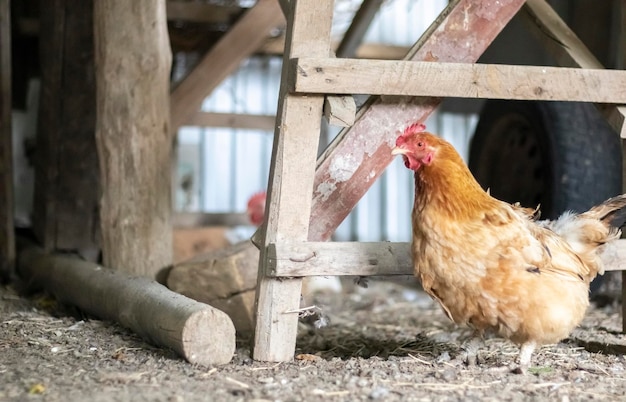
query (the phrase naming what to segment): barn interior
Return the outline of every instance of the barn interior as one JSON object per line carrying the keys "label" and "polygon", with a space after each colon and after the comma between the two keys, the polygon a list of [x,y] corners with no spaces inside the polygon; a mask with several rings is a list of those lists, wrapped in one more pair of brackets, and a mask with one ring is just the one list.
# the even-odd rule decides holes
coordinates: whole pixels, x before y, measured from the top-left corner
{"label": "barn interior", "polygon": [[[581,211],[623,191],[622,141],[626,136],[625,44],[626,4],[622,1],[467,0],[439,1],[383,0],[334,0],[311,5],[302,0],[162,0],[156,1],[0,0],[0,274],[9,288],[23,282],[30,291],[43,290],[93,316],[114,322],[195,365],[243,365],[235,350],[245,338],[255,362],[290,362],[297,352],[322,358],[364,356],[394,356],[399,346],[348,336],[349,348],[367,351],[355,355],[339,340],[327,341],[320,352],[319,332],[309,337],[337,306],[320,309],[319,304],[349,294],[359,309],[363,282],[399,297],[402,311],[418,290],[408,249],[414,191],[412,173],[390,155],[388,142],[411,123],[420,122],[455,145],[482,186],[496,197],[532,208],[541,205],[544,218],[553,218],[566,210]],[[624,339],[614,329],[623,325],[622,250],[610,273],[592,284],[592,293],[612,308],[611,336],[606,343],[623,355]],[[406,350],[441,349],[454,355],[457,351],[422,333]],[[310,72],[334,68],[336,85],[327,85]],[[419,62],[445,63],[441,80]],[[598,346],[580,332],[576,342],[588,351]],[[547,67],[553,80],[540,82],[534,69]],[[501,66],[501,75],[491,79],[482,67]],[[415,62],[414,76],[392,75]],[[161,329],[154,329],[154,304],[158,304]],[[579,160],[595,161],[581,170]],[[528,119],[517,125],[519,114]]]}

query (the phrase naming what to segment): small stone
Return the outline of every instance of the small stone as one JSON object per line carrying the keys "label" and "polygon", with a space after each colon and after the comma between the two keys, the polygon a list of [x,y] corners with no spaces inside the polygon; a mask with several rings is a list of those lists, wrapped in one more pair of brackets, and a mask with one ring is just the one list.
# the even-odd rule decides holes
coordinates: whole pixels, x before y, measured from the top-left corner
{"label": "small stone", "polygon": [[368,398],[373,400],[375,399],[379,399],[387,397],[389,393],[388,389],[384,387],[376,387],[374,388],[373,388],[368,397]]}

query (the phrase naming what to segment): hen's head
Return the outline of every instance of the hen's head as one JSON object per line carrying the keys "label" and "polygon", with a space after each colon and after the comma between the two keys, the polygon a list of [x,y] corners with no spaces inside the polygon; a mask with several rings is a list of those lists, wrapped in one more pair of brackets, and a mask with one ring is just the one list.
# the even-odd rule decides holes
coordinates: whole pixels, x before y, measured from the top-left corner
{"label": "hen's head", "polygon": [[416,171],[423,166],[430,165],[433,161],[440,146],[444,141],[438,137],[430,133],[424,131],[425,127],[422,123],[417,123],[410,126],[397,138],[395,147],[392,151],[392,155],[402,155],[406,168]]}
{"label": "hen's head", "polygon": [[253,225],[258,226],[262,224],[264,220],[266,199],[266,195],[265,191],[254,194],[249,200],[247,206],[247,214],[250,221]]}

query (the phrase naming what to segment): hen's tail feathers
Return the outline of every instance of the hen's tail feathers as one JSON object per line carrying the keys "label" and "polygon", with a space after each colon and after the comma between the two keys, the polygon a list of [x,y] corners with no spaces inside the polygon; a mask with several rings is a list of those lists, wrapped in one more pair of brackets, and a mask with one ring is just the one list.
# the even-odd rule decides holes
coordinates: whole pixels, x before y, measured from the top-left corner
{"label": "hen's tail feathers", "polygon": [[588,216],[599,220],[613,227],[618,229],[622,227],[626,224],[626,194],[622,194],[611,198],[598,205],[593,207],[584,214]]}

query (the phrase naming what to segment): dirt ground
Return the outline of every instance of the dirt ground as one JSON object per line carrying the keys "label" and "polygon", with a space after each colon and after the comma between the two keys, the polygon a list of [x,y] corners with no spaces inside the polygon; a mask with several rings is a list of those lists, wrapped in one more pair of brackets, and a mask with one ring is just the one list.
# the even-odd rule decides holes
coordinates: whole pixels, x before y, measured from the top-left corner
{"label": "dirt ground", "polygon": [[426,295],[415,287],[375,281],[366,288],[347,286],[351,289],[340,295],[319,295],[315,302],[331,324],[319,329],[308,323],[301,323],[295,360],[285,363],[256,362],[250,358],[249,340],[241,339],[231,363],[216,367],[194,366],[182,360],[171,351],[154,347],[118,325],[83,316],[71,308],[60,306],[43,294],[21,297],[12,285],[0,286],[0,401],[208,401],[347,401],[370,400],[393,401],[429,401],[622,400],[626,394],[626,342],[621,332],[621,307],[615,289],[604,292],[601,305],[594,304],[582,325],[564,342],[543,348],[535,355],[530,373],[521,375],[508,372],[518,352],[515,346],[500,339],[488,339],[480,352],[478,366],[466,367],[459,344],[470,335],[468,330],[455,327]]}

